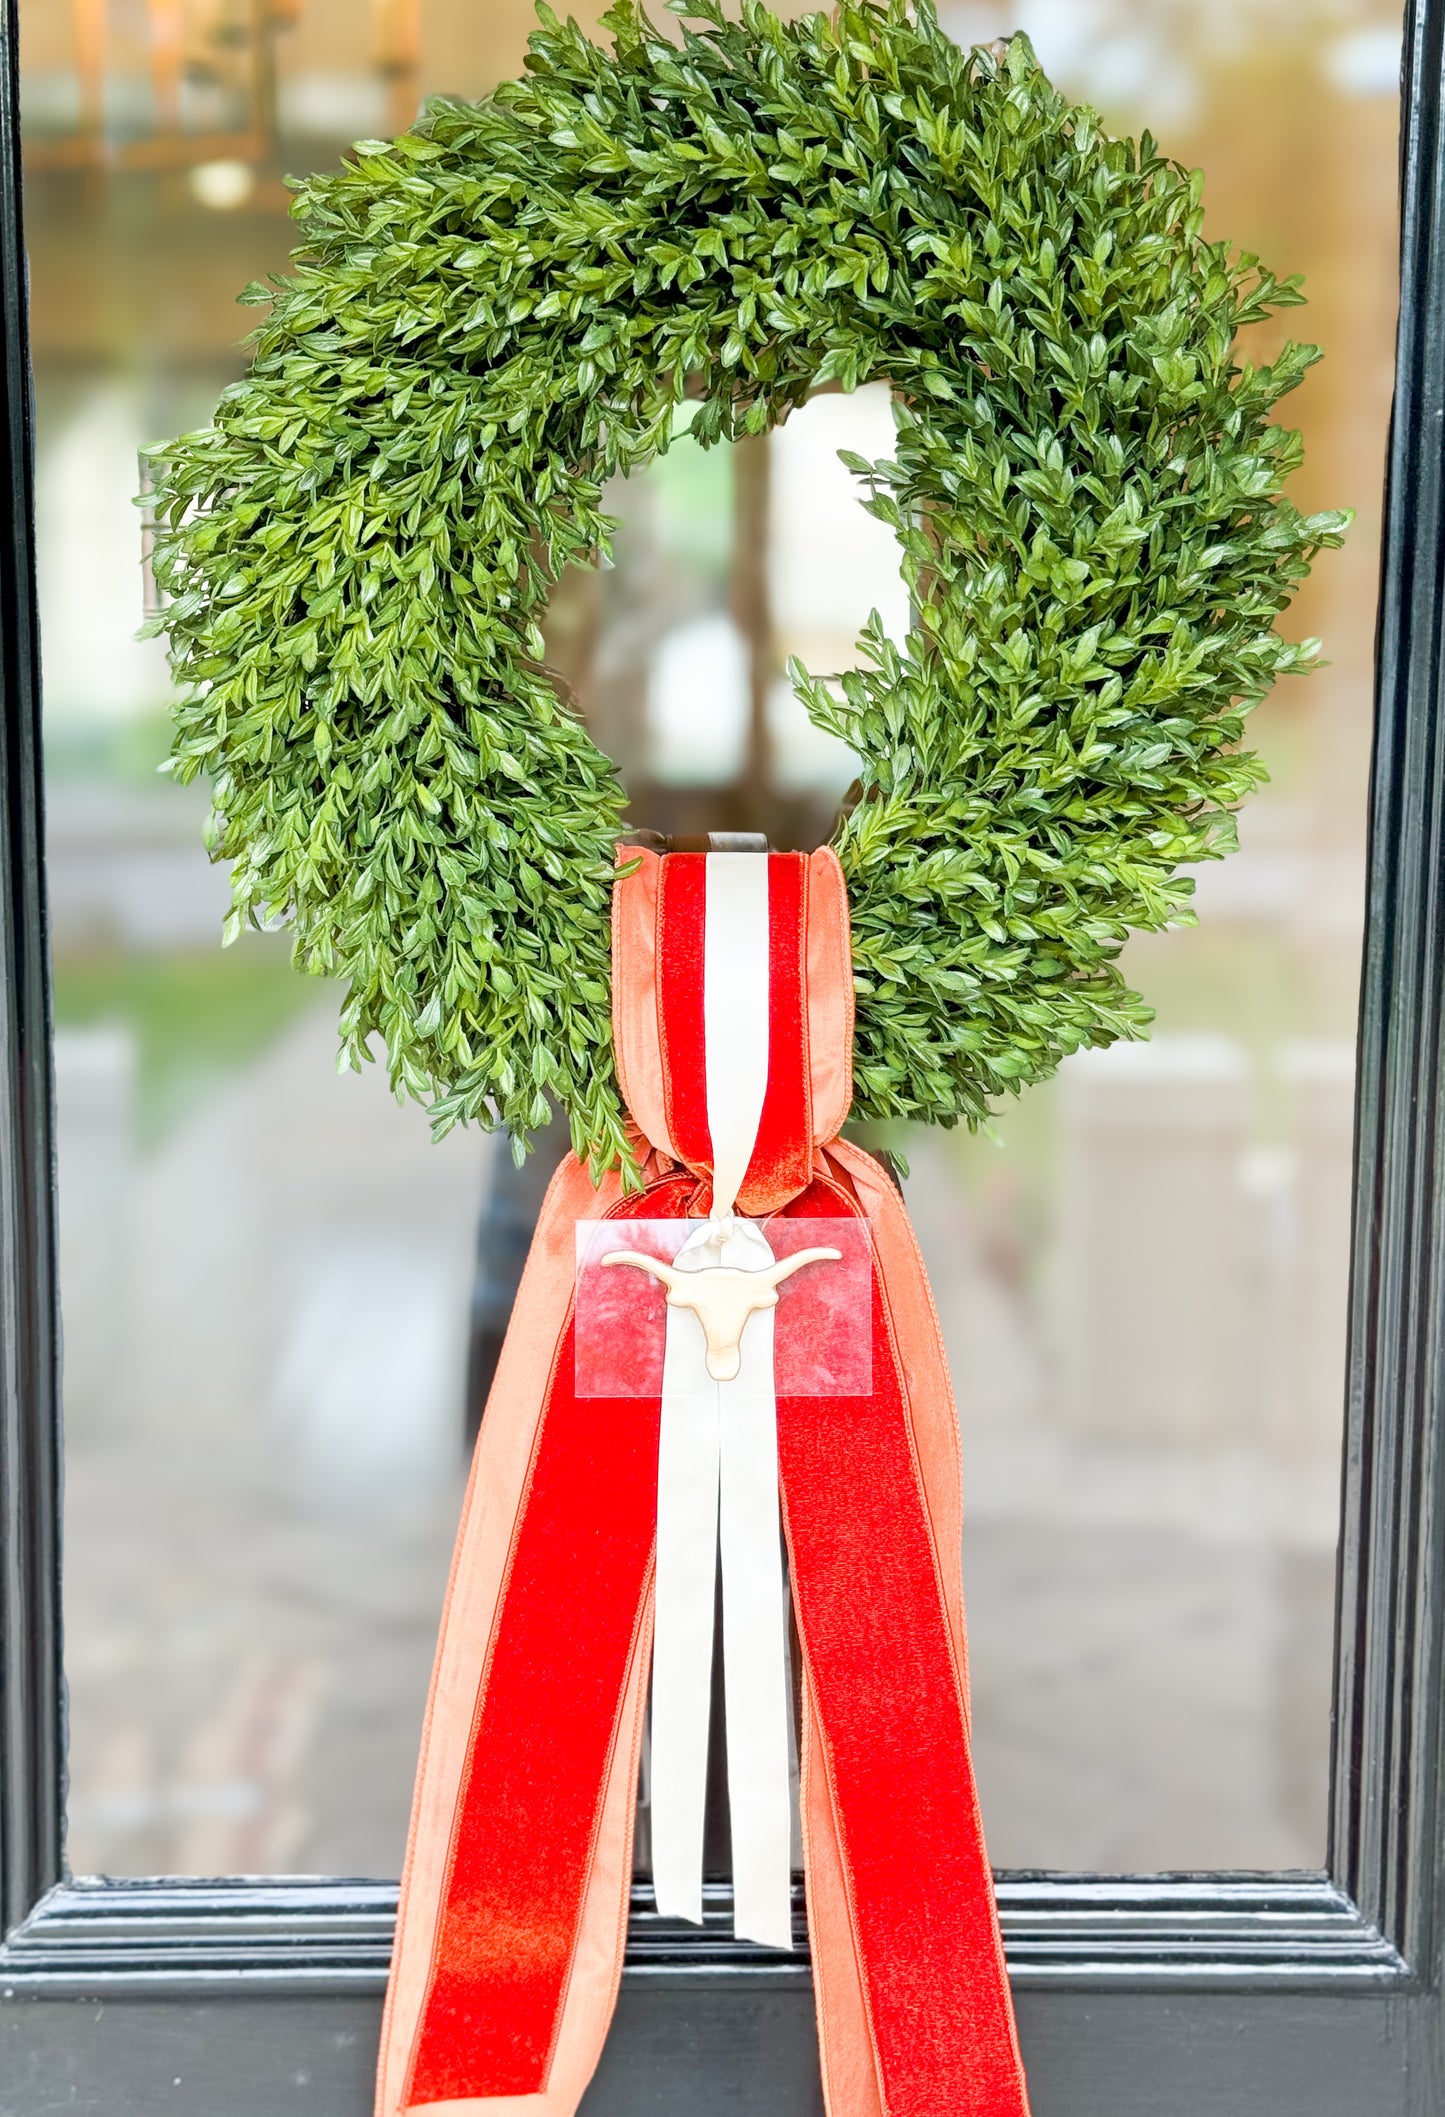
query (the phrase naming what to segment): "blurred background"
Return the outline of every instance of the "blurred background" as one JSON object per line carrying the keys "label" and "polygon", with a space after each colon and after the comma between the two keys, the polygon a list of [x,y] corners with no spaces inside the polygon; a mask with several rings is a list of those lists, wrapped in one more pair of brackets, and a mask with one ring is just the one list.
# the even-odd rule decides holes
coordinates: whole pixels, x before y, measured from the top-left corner
{"label": "blurred background", "polygon": [[[422,1703],[476,1400],[532,1205],[494,1142],[472,1134],[431,1146],[424,1116],[332,1066],[336,992],[292,974],[283,938],[217,945],[227,886],[200,846],[204,794],[163,781],[168,681],[160,645],[135,642],[145,589],[136,455],[144,443],[201,423],[244,361],[239,288],[286,265],[288,174],[332,166],[349,140],[402,129],[428,91],[480,94],[520,68],[531,10],[514,0],[21,0],[59,1097],[67,1477],[65,1594],[71,1714],[70,1858],[76,1871],[398,1873]],[[1394,333],[1398,8],[1365,0],[953,0],[941,13],[963,43],[1026,28],[1058,84],[1206,171],[1209,227],[1306,280],[1312,305],[1288,320],[1329,355],[1287,407],[1309,443],[1298,502],[1360,510],[1347,550],[1322,561],[1290,624],[1324,637],[1329,667],[1269,700],[1253,726],[1274,778],[1243,819],[1241,853],[1199,874],[1197,927],[1132,943],[1126,965],[1159,1013],[1152,1044],[1083,1058],[1000,1114],[992,1135],[896,1137],[942,1314],[963,1423],[976,1746],[992,1852],[998,1865],[1119,1870],[1316,1865],[1323,1859],[1356,1001],[1380,494]],[[551,658],[627,778],[637,818],[665,829],[766,828],[781,845],[825,838],[851,760],[809,727],[778,673],[791,652],[820,672],[844,667],[870,608],[901,631],[907,606],[887,532],[857,509],[835,451],[889,452],[887,390],[820,397],[769,439],[705,453],[687,439],[614,494],[616,565],[560,585],[550,617]]]}

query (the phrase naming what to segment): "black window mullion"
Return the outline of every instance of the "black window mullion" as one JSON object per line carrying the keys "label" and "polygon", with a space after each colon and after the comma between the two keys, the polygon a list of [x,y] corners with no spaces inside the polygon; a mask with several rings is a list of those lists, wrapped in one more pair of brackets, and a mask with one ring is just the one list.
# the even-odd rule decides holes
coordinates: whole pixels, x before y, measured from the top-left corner
{"label": "black window mullion", "polygon": [[61,1707],[58,1536],[59,1443],[55,1266],[53,1095],[44,885],[39,672],[33,548],[33,428],[27,333],[27,285],[21,209],[17,0],[6,0],[0,23],[0,502],[7,514],[0,536],[0,1038],[0,1931],[12,1928],[59,1877],[61,1860]]}
{"label": "black window mullion", "polygon": [[1445,128],[1442,124],[1445,12],[1439,0],[1414,0],[1407,17],[1402,92],[1401,304],[1386,490],[1357,1099],[1355,1226],[1340,1569],[1331,1871],[1413,1964],[1438,1970],[1439,1699],[1445,1583],[1441,1546],[1442,1325],[1445,1321],[1445,1155],[1441,1141],[1445,1008],[1445,755],[1441,710],[1445,639]]}

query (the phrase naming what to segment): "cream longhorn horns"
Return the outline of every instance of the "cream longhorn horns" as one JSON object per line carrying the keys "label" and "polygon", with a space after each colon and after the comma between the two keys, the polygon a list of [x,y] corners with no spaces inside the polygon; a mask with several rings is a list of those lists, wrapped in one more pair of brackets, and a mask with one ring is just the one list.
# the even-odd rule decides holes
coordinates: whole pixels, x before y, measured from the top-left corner
{"label": "cream longhorn horns", "polygon": [[811,1248],[797,1252],[755,1272],[717,1265],[687,1272],[647,1254],[629,1251],[612,1252],[600,1260],[604,1266],[629,1265],[648,1273],[665,1287],[667,1306],[692,1311],[699,1319],[705,1337],[707,1374],[717,1383],[735,1380],[741,1368],[741,1338],[751,1315],[777,1307],[777,1286],[810,1263],[841,1260],[842,1252],[833,1248]]}

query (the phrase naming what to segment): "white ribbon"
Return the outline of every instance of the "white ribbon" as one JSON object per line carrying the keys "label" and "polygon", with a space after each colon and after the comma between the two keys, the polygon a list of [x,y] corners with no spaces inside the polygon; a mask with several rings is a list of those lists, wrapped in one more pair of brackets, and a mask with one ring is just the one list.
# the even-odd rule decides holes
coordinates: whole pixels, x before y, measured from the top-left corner
{"label": "white ribbon", "polygon": [[[720,1383],[707,1374],[705,1339],[696,1314],[669,1305],[662,1391],[651,1757],[652,1865],[658,1912],[700,1923],[715,1580],[721,1550],[724,1670],[735,1933],[776,1948],[791,1948],[790,1704],[786,1668],[785,1599],[779,1518],[772,1310],[759,1311],[744,1325],[739,1374]],[[765,854],[715,853],[707,856],[704,961],[706,1095],[714,1165],[713,1218],[690,1235],[674,1261],[681,1271],[723,1266],[753,1271],[775,1262],[762,1229],[733,1213],[756,1139],[768,1076],[768,862]]]}

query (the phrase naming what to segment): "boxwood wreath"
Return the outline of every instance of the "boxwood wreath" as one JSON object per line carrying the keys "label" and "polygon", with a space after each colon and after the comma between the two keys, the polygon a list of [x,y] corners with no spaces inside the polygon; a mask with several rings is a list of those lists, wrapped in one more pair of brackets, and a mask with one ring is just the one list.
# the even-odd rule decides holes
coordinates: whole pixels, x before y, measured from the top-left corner
{"label": "boxwood wreath", "polygon": [[212,852],[234,862],[231,927],[289,921],[302,969],[345,978],[343,1056],[359,1065],[379,1032],[396,1089],[430,1101],[438,1128],[471,1118],[527,1136],[557,1097],[594,1172],[629,1159],[609,1022],[609,893],[626,798],[614,770],[547,676],[538,619],[560,570],[608,551],[602,484],[666,448],[687,395],[702,443],[768,430],[820,388],[888,379],[898,435],[891,461],[845,460],[900,545],[915,617],[901,647],[872,618],[841,681],[789,668],[810,715],[858,753],[861,796],[835,833],[853,910],[858,1117],[969,1122],[1080,1047],[1142,1033],[1150,1016],[1114,960],[1128,933],[1187,918],[1188,864],[1228,849],[1234,808],[1263,775],[1239,745],[1246,713],[1315,647],[1281,641],[1273,625],[1319,548],[1339,542],[1344,515],[1303,516],[1280,492],[1302,451],[1269,413],[1318,355],[1301,345],[1256,368],[1235,357],[1236,333],[1301,298],[1296,286],[1201,234],[1201,182],[1142,140],[1115,140],[1050,86],[1025,39],[970,54],[945,37],[927,0],[859,0],[788,25],[751,0],[736,25],[697,3],[678,46],[625,0],[606,19],[612,51],[542,9],[524,78],[481,102],[434,101],[414,130],[300,186],[294,274],[242,297],[267,305],[248,376],[224,392],[213,427],[158,450],[158,571],[173,667],[183,686],[171,769],[213,781]]}

